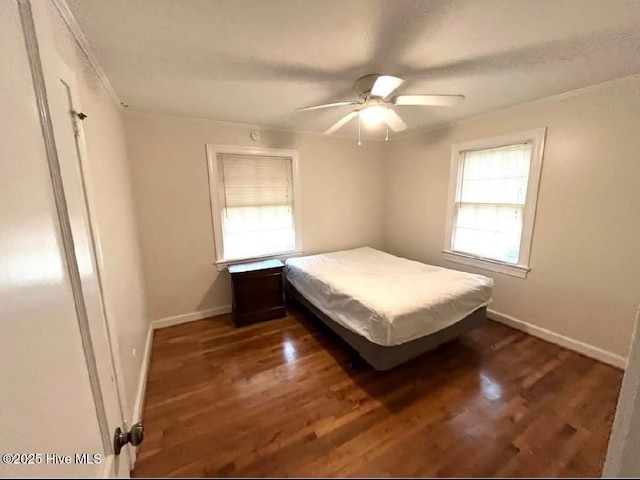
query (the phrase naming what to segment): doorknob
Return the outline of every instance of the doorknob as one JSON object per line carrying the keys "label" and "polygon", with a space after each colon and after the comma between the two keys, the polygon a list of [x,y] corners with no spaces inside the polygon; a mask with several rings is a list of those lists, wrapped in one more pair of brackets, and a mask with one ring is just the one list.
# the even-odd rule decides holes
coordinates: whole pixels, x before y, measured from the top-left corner
{"label": "doorknob", "polygon": [[132,426],[129,432],[123,432],[120,427],[117,428],[114,435],[114,451],[115,455],[119,455],[123,446],[130,442],[133,446],[137,446],[141,444],[144,438],[144,426],[142,422],[138,422]]}

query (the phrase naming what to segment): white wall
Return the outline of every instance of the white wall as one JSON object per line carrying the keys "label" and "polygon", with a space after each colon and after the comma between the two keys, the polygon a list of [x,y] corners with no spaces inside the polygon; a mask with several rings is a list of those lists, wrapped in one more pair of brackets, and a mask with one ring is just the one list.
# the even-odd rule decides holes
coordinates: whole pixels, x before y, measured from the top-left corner
{"label": "white wall", "polygon": [[[86,174],[90,210],[95,222],[99,257],[99,269],[102,277],[110,334],[117,358],[120,363],[120,385],[125,397],[125,421],[131,421],[135,404],[138,383],[149,322],[147,317],[140,250],[126,147],[123,116],[108,93],[103,84],[52,2],[48,1],[33,1],[32,5],[45,77],[56,68],[56,62],[61,60],[76,74],[82,110],[88,116],[83,123],[89,169]],[[137,356],[133,356],[133,348],[137,351]]]}
{"label": "white wall", "polygon": [[[494,302],[490,308],[523,321],[610,352],[614,356],[626,356],[631,336],[634,314],[640,295],[640,257],[637,252],[640,235],[640,137],[640,79],[635,76],[573,94],[527,104],[459,122],[437,130],[393,141],[386,148],[387,181],[385,237],[389,252],[432,264],[484,274],[495,279]],[[452,143],[547,126],[547,134],[528,279],[522,279],[443,261],[443,248]]]}
{"label": "white wall", "polygon": [[252,128],[214,121],[180,117],[127,115],[126,122],[129,154],[132,166],[134,191],[144,263],[149,315],[153,320],[231,305],[231,294],[228,273],[216,271],[205,144],[257,145],[298,150],[302,199],[302,240],[304,253],[313,253],[366,245],[381,248],[383,239],[383,151],[377,142],[367,142],[360,148],[353,139],[330,138],[317,135],[262,131],[260,142],[251,142],[249,135]]}

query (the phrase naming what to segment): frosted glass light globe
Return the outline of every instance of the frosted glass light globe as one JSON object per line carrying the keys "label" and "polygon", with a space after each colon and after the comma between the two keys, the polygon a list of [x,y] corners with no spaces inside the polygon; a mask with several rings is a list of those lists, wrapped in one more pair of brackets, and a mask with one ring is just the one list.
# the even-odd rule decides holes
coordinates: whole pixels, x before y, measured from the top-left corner
{"label": "frosted glass light globe", "polygon": [[380,105],[372,105],[360,110],[359,114],[362,121],[369,126],[373,126],[381,124],[384,120],[386,116],[387,112],[387,107]]}

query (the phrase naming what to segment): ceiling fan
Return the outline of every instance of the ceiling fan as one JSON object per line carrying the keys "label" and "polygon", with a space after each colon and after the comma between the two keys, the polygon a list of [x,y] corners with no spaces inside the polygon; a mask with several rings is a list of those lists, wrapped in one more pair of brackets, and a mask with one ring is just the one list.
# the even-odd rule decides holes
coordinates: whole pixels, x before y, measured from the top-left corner
{"label": "ceiling fan", "polygon": [[395,132],[406,130],[407,126],[393,108],[398,105],[407,106],[453,106],[465,98],[463,95],[401,95],[391,96],[394,91],[404,83],[403,79],[394,76],[373,74],[362,77],[355,82],[355,90],[360,100],[338,102],[300,108],[295,111],[306,111],[350,105],[358,105],[355,109],[343,117],[323,133],[329,135],[334,133],[357,116],[359,121],[359,137],[361,120],[370,125],[386,124],[387,130],[386,140],[389,128]]}

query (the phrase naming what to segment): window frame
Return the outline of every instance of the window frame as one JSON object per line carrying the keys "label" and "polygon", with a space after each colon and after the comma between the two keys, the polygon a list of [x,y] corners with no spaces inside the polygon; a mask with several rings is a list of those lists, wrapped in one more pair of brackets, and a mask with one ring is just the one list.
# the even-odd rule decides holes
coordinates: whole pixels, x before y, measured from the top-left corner
{"label": "window frame", "polygon": [[[541,175],[546,133],[546,127],[526,131],[452,144],[447,213],[446,220],[444,248],[443,252],[445,260],[505,274],[525,279],[530,269],[530,256],[537,205],[538,193]],[[452,247],[455,209],[456,200],[459,194],[462,178],[462,171],[463,153],[472,150],[483,150],[504,147],[528,142],[532,143],[531,161],[527,186],[527,191],[523,211],[523,222],[518,259],[517,263],[513,264],[466,253],[454,251]]]}
{"label": "window frame", "polygon": [[[302,254],[301,221],[301,197],[299,177],[299,156],[297,150],[262,147],[250,147],[230,145],[206,144],[210,202],[215,254],[214,264],[218,267],[219,271],[225,269],[229,265],[251,261],[278,258],[286,258]],[[292,165],[293,215],[295,242],[295,248],[291,250],[270,253],[262,255],[230,260],[223,257],[224,252],[220,202],[217,188],[219,183],[218,172],[218,154],[265,156],[287,158],[291,158]]]}

